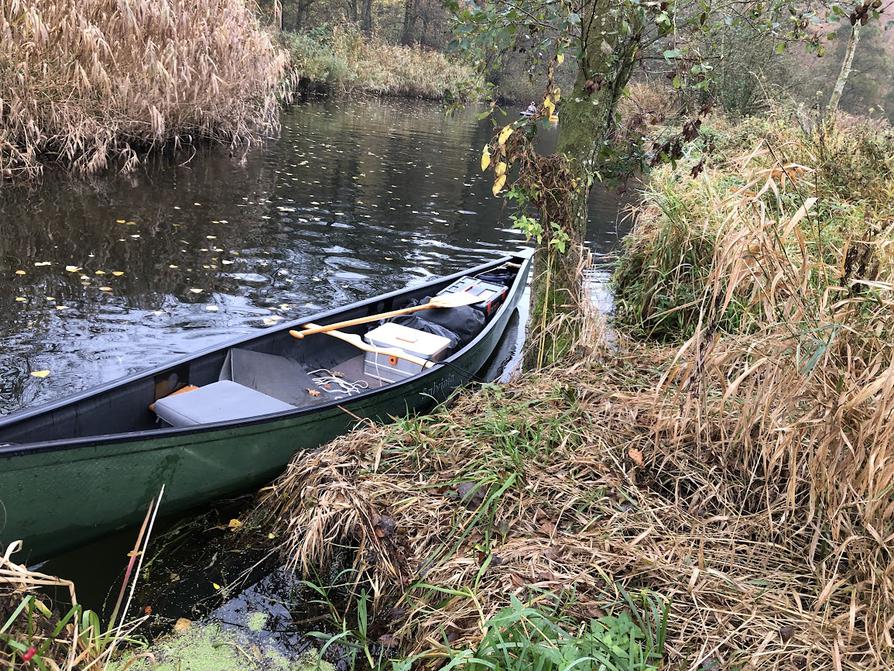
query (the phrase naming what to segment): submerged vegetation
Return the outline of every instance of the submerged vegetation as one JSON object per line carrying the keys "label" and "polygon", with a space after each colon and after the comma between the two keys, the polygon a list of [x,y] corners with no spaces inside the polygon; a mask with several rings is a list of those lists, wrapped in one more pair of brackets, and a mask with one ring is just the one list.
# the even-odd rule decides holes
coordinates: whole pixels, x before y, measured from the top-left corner
{"label": "submerged vegetation", "polygon": [[287,58],[243,0],[213,0],[205,2],[139,0],[120,5],[102,0],[56,0],[52,2],[27,1],[0,4],[0,178],[38,173],[42,162],[54,161],[83,173],[95,173],[115,164],[126,169],[134,167],[146,151],[208,139],[231,144],[249,143],[277,126],[278,97],[287,93]]}

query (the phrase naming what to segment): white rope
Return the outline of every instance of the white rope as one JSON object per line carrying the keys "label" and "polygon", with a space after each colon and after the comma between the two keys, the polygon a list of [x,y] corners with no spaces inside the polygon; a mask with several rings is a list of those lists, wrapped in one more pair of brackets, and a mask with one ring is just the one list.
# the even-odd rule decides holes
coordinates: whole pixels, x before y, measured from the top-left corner
{"label": "white rope", "polygon": [[327,393],[353,395],[369,388],[369,384],[366,380],[350,381],[345,379],[343,375],[337,371],[323,368],[310,371],[309,373],[315,385]]}

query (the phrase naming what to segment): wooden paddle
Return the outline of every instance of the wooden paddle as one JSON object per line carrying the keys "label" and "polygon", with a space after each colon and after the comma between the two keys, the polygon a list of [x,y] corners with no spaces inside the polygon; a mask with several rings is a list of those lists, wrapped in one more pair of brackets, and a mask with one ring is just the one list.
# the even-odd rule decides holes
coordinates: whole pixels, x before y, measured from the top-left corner
{"label": "wooden paddle", "polygon": [[340,322],[329,325],[322,326],[306,324],[303,331],[289,331],[293,336],[300,339],[306,336],[354,326],[431,309],[439,309],[454,308],[476,304],[485,300],[480,296],[476,296],[468,292],[456,292],[432,297],[427,303],[415,306]]}
{"label": "wooden paddle", "polygon": [[[334,325],[323,327],[310,323],[305,326],[311,329],[326,329],[324,330],[314,330],[315,333],[324,333],[342,340],[352,345],[361,350],[386,356],[399,358],[414,364],[419,365],[423,368],[429,368],[435,365],[434,362],[418,357],[396,348],[383,348],[371,345],[367,343],[357,334],[349,334],[334,329]],[[289,334],[296,338],[301,339],[305,333],[295,330],[290,330]]]}

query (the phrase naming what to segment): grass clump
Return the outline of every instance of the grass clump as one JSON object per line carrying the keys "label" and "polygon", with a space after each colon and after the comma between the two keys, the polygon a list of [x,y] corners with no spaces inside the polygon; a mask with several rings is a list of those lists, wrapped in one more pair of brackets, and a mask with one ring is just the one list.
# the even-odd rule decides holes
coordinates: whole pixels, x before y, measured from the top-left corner
{"label": "grass clump", "polygon": [[0,178],[39,173],[43,161],[57,162],[82,173],[95,173],[119,162],[124,169],[133,168],[145,151],[205,139],[235,144],[252,141],[276,127],[278,97],[286,93],[288,57],[260,27],[254,14],[242,0],[213,0],[198,3],[185,0],[139,0],[122,4],[101,0],[56,0],[52,2],[26,1],[0,4]]}
{"label": "grass clump", "polygon": [[299,78],[307,88],[345,92],[360,91],[381,95],[402,96],[435,100],[465,100],[475,95],[480,88],[479,77],[472,68],[439,52],[421,47],[390,44],[377,37],[364,37],[356,28],[323,26],[304,33],[287,33],[283,38]]}
{"label": "grass clump", "polygon": [[[635,228],[627,238],[614,278],[618,323],[639,334],[665,341],[686,340],[702,325],[698,318],[719,295],[723,286],[708,283],[718,256],[745,228],[762,229],[770,236],[779,236],[778,253],[811,267],[800,290],[807,297],[821,297],[829,288],[857,279],[872,281],[879,275],[880,267],[865,267],[857,262],[858,250],[894,239],[894,132],[877,124],[843,117],[814,126],[806,119],[780,113],[769,118],[751,119],[735,126],[715,118],[686,159],[676,166],[662,166],[651,173],[642,204],[635,210]],[[747,333],[761,328],[762,320],[755,294],[760,286],[750,278],[753,268],[765,264],[760,248],[746,249],[740,270],[746,274],[712,325],[727,332]],[[877,263],[890,267],[890,251],[884,250],[875,257]],[[705,169],[695,178],[690,173],[695,165]]]}

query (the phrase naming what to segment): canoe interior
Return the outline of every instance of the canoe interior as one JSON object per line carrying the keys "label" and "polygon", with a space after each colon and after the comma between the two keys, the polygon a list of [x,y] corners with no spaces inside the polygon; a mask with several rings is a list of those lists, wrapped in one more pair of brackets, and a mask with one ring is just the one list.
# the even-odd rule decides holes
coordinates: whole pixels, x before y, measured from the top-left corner
{"label": "canoe interior", "polygon": [[[187,357],[167,366],[136,375],[35,409],[16,413],[0,420],[0,449],[13,449],[31,444],[59,441],[71,441],[128,434],[156,435],[178,430],[165,426],[149,407],[153,402],[186,385],[201,387],[218,381],[230,351],[236,349],[283,357],[299,364],[306,371],[321,369],[336,370],[350,380],[366,382],[368,395],[387,385],[375,378],[363,375],[363,356],[355,347],[333,337],[321,334],[297,340],[288,334],[289,330],[307,322],[327,324],[401,308],[433,295],[459,277],[504,268],[511,273],[506,283],[511,288],[506,302],[515,298],[512,294],[519,289],[516,275],[523,269],[527,271],[528,259],[508,257],[503,259],[411,289],[360,302],[339,310],[313,315],[222,346]],[[331,395],[307,393],[300,403],[291,402],[297,413],[338,403]],[[377,325],[373,323],[343,330],[361,335]],[[461,354],[461,350],[451,354],[446,365]]]}

